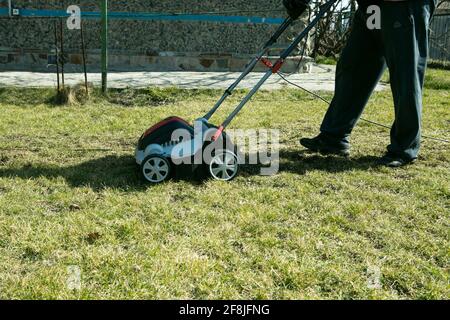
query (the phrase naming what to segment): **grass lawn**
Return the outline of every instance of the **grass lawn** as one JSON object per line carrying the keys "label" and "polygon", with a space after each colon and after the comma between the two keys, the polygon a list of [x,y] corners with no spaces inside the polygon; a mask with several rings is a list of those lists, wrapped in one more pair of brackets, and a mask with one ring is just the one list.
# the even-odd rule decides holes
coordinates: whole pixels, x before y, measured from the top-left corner
{"label": "grass lawn", "polygon": [[[385,129],[361,122],[352,135],[352,155],[350,159],[307,154],[298,144],[298,138],[316,134],[326,107],[323,103],[295,89],[285,89],[273,93],[261,92],[233,123],[232,128],[275,128],[281,130],[281,163],[279,175],[271,177],[259,176],[254,168],[246,167],[236,179],[229,183],[181,180],[150,187],[139,181],[135,168],[133,154],[136,140],[147,127],[170,115],[177,115],[190,120],[202,115],[220,95],[220,91],[183,91],[172,89],[113,92],[110,99],[102,99],[97,93],[86,105],[56,106],[50,103],[53,89],[0,89],[0,298],[55,299],[165,299],[172,298],[201,299],[205,298],[234,299],[364,299],[450,299],[449,279],[450,145],[425,139],[419,163],[396,170],[378,167],[376,161],[390,141]],[[450,71],[429,70],[425,95],[423,127],[426,135],[450,138]],[[366,118],[387,124],[392,123],[393,111],[390,91],[374,94],[365,113]],[[76,267],[81,272],[81,286],[73,289],[67,282]],[[239,99],[239,94],[234,96],[213,122],[218,123]],[[368,285],[379,273],[380,286]]]}

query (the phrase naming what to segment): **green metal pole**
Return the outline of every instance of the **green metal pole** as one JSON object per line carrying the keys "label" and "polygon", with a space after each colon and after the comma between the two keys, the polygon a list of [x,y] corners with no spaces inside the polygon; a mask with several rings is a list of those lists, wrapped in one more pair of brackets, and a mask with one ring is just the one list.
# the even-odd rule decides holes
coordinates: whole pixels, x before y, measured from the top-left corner
{"label": "green metal pole", "polygon": [[102,2],[101,8],[102,20],[102,48],[101,55],[102,75],[102,92],[105,93],[107,92],[107,83],[108,61],[108,0],[101,0]]}

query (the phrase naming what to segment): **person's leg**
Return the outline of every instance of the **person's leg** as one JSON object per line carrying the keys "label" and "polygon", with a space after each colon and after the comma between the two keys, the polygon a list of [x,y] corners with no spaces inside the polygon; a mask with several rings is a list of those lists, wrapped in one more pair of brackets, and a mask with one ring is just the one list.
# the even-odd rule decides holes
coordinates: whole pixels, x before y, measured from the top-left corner
{"label": "person's leg", "polygon": [[404,2],[383,2],[382,7],[382,36],[385,49],[386,60],[390,71],[391,85],[394,99],[395,115],[395,120],[391,130],[391,143],[388,147],[388,153],[387,158],[396,159],[396,164],[401,165],[412,161],[417,158],[420,146],[422,102],[422,91],[428,53],[428,36],[430,19],[434,9],[433,0],[417,0]]}
{"label": "person's leg", "polygon": [[369,30],[367,27],[367,15],[365,14],[366,8],[362,7],[356,13],[349,39],[342,53],[337,66],[336,75],[335,94],[331,104],[324,118],[321,128],[321,137],[328,141],[348,148],[349,144],[349,136],[361,115],[373,91],[381,77],[386,67],[381,40],[381,30]]}

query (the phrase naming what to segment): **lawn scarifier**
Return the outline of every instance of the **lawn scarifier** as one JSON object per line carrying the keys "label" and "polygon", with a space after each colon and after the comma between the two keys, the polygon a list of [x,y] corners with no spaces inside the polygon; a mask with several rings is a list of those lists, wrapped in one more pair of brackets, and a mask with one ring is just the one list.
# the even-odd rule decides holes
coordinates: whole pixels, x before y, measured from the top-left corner
{"label": "lawn scarifier", "polygon": [[[265,57],[271,47],[294,21],[290,16],[283,22],[257,55],[251,60],[237,80],[227,89],[219,100],[205,116],[194,121],[194,126],[179,117],[170,117],[156,124],[149,129],[140,137],[135,155],[136,163],[141,167],[140,171],[145,181],[152,183],[160,183],[169,179],[175,169],[193,174],[205,169],[215,180],[230,181],[238,175],[240,160],[238,156],[237,149],[232,143],[224,131],[231,122],[271,76],[279,71],[288,57],[321,19],[338,0],[330,0],[321,6],[319,12],[305,28],[281,54],[274,64]],[[258,62],[261,62],[269,69],[255,86],[244,98],[219,127],[208,122],[211,118],[247,75],[254,70]],[[208,147],[211,152],[204,157],[204,151]],[[193,159],[202,159],[197,162]]]}

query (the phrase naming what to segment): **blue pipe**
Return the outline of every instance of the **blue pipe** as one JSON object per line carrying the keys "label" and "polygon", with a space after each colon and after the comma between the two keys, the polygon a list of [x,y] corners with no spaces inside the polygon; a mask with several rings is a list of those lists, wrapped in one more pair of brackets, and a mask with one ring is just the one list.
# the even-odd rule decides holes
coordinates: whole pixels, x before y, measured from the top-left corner
{"label": "blue pipe", "polygon": [[[206,15],[196,14],[175,14],[153,13],[140,13],[118,12],[109,12],[109,19],[123,19],[147,21],[174,21],[197,22],[235,23],[240,24],[280,24],[285,20],[281,18],[272,18],[237,16]],[[65,10],[50,10],[20,9],[20,17],[47,17],[51,18],[60,17],[68,17],[69,15]],[[87,19],[100,19],[101,17],[99,12],[90,12],[84,11],[81,16]],[[0,8],[0,17],[9,15],[8,8]]]}

